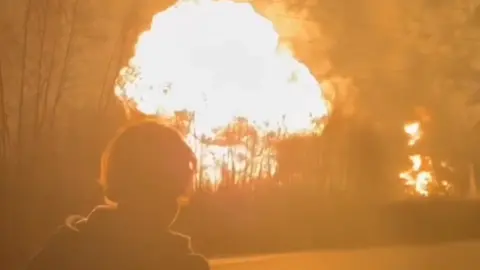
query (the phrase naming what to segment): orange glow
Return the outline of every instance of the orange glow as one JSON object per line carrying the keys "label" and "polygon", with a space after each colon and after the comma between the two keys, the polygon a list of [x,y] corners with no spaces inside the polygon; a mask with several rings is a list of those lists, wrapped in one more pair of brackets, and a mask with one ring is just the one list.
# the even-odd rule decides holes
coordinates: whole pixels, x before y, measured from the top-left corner
{"label": "orange glow", "polygon": [[200,160],[199,177],[209,183],[218,183],[229,174],[236,181],[272,176],[276,169],[275,155],[272,145],[274,141],[295,134],[318,133],[322,130],[321,120],[328,114],[328,105],[323,96],[321,86],[306,66],[295,59],[290,51],[279,43],[279,36],[271,22],[257,13],[249,3],[237,3],[230,1],[188,1],[184,0],[169,9],[154,16],[151,28],[139,37],[134,57],[130,60],[129,65],[121,70],[115,92],[129,110],[133,109],[147,115],[154,115],[170,120],[181,129]]}

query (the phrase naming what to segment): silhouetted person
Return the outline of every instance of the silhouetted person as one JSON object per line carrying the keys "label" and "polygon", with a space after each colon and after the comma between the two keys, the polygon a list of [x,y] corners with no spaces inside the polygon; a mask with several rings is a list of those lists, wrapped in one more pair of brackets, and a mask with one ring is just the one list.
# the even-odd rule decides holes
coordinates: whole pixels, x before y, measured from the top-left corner
{"label": "silhouetted person", "polygon": [[109,144],[102,157],[100,182],[104,189],[107,205],[96,207],[87,217],[73,216],[68,218],[66,223],[43,250],[29,262],[28,270],[42,269],[117,270],[177,269],[208,270],[209,266],[205,258],[192,252],[189,238],[169,230],[179,211],[180,201],[192,187],[196,164],[196,158],[179,133],[173,129],[153,121],[147,120],[123,128]]}

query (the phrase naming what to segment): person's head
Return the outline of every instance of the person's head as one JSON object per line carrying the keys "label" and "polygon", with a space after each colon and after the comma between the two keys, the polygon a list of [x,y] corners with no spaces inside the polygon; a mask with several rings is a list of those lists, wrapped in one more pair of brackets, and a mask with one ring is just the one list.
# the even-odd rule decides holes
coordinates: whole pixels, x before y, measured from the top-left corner
{"label": "person's head", "polygon": [[104,189],[105,195],[108,200],[118,205],[119,209],[132,209],[140,215],[144,214],[150,216],[154,215],[156,219],[160,218],[168,225],[173,222],[178,211],[178,201],[192,187],[196,166],[196,159],[194,153],[184,140],[181,134],[172,128],[153,120],[143,120],[124,126],[110,142],[103,154],[102,158],[100,183]]}

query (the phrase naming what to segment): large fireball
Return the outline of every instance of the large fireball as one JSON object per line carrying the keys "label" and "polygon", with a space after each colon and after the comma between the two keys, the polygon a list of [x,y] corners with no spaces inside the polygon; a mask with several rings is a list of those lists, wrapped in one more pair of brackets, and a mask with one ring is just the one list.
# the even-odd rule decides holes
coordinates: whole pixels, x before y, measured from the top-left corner
{"label": "large fireball", "polygon": [[321,130],[320,120],[329,113],[320,85],[305,65],[296,60],[288,49],[279,43],[279,36],[271,22],[257,13],[250,4],[227,1],[184,1],[153,17],[151,28],[139,37],[135,54],[128,66],[121,70],[115,93],[128,107],[147,115],[155,115],[179,123],[188,141],[198,156],[201,164],[200,177],[209,183],[216,183],[230,176],[235,182],[273,175],[276,164],[271,144],[272,140],[295,134],[313,133]]}

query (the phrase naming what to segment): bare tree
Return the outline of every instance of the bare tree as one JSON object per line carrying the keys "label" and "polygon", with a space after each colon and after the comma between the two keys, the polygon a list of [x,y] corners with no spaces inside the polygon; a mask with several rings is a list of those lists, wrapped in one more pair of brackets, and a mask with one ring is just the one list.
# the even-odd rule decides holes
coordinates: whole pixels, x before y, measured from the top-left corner
{"label": "bare tree", "polygon": [[6,106],[5,93],[3,81],[3,69],[2,62],[0,62],[0,175],[5,175],[8,164],[7,164],[10,145],[10,137],[9,139],[10,132],[8,122]]}

